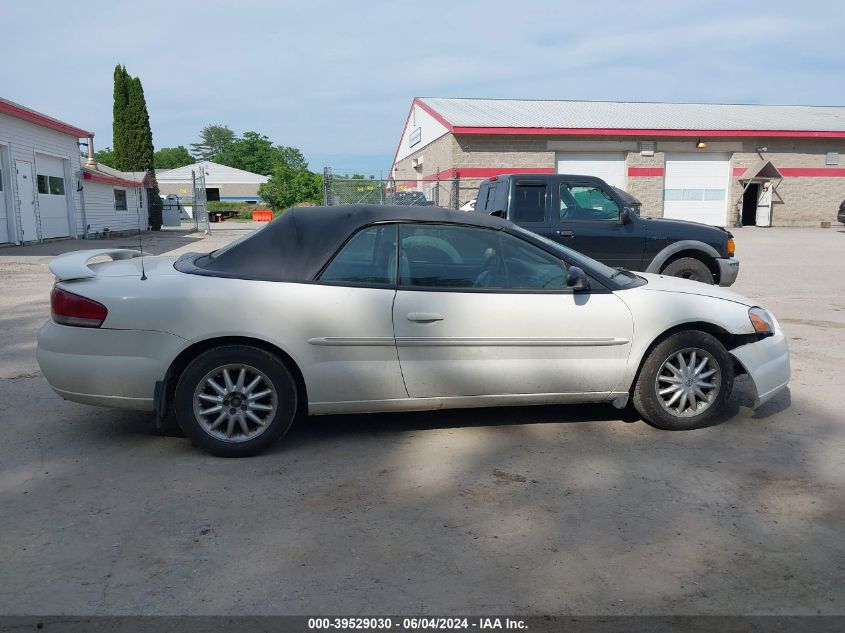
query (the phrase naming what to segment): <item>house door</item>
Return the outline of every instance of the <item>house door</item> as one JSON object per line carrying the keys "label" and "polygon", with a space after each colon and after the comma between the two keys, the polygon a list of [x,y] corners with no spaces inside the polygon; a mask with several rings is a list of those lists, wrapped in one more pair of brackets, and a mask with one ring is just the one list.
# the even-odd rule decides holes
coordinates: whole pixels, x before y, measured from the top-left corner
{"label": "house door", "polygon": [[748,186],[743,195],[742,206],[742,226],[751,226],[756,225],[757,205],[759,186],[756,182]]}
{"label": "house door", "polygon": [[35,190],[32,178],[32,163],[24,161],[15,161],[16,178],[22,235],[19,237],[21,242],[38,240],[38,235],[35,202]]}
{"label": "house door", "polygon": [[6,182],[6,173],[2,155],[0,153],[0,243],[10,242],[10,233],[8,227],[9,214],[7,210],[6,199],[6,187],[8,186]]}

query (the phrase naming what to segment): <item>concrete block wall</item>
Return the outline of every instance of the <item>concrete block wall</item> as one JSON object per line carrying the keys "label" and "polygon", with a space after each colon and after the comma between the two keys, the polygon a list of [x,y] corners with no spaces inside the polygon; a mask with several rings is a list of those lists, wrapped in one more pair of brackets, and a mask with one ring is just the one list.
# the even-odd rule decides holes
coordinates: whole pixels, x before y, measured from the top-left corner
{"label": "concrete block wall", "polygon": [[[734,173],[760,160],[755,148],[768,147],[765,156],[779,168],[811,168],[821,171],[821,175],[805,176],[787,175],[778,187],[773,206],[773,223],[778,226],[818,226],[821,220],[834,220],[839,205],[845,198],[845,178],[842,171],[845,166],[845,139],[780,138],[708,139],[709,148],[702,151],[725,151],[731,155],[731,181],[729,193],[728,224],[732,225],[736,216],[736,204],[742,195],[742,186]],[[549,149],[549,141],[560,141],[561,137],[540,136],[462,135],[458,137],[447,134],[398,163],[397,179],[415,180],[452,168],[556,168],[555,151]],[[627,190],[642,201],[643,214],[662,218],[665,159],[666,150],[695,152],[695,141],[688,138],[640,139],[627,137],[624,141],[633,144],[641,140],[653,140],[657,143],[654,156],[644,156],[638,151],[626,150],[626,168],[658,168],[657,175],[628,174]],[[481,179],[462,179],[459,197],[462,204],[474,197]],[[595,151],[620,139],[581,138],[577,142],[595,145]],[[827,167],[825,160],[827,152],[840,152],[840,165]],[[414,170],[411,166],[412,158],[423,157],[422,169]],[[440,187],[442,201],[448,186],[444,182]],[[422,190],[432,187],[427,182]],[[830,177],[823,172],[830,168]]]}
{"label": "concrete block wall", "polygon": [[[654,175],[633,175],[629,174],[627,180],[627,191],[640,200],[642,204],[641,215],[652,217],[663,217],[663,200],[664,178],[662,174]],[[631,168],[639,169],[640,168],[663,169],[665,162],[665,154],[656,150],[653,156],[643,156],[640,152],[628,151],[626,155],[626,169]]]}

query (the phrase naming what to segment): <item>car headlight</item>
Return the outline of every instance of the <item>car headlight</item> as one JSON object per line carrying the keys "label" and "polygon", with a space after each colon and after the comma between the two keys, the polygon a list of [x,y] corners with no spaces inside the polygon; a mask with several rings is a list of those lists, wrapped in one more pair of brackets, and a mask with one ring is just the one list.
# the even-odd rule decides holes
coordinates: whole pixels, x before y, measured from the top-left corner
{"label": "car headlight", "polygon": [[753,307],[748,310],[749,318],[754,329],[757,333],[766,334],[773,334],[775,329],[774,320],[771,314],[765,309],[758,307]]}

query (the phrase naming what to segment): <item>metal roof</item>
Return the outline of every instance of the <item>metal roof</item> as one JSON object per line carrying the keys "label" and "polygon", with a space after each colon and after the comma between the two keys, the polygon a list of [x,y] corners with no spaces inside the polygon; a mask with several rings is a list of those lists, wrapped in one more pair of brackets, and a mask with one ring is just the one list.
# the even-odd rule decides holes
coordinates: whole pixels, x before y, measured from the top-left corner
{"label": "metal roof", "polygon": [[156,180],[160,183],[174,183],[191,182],[191,172],[196,170],[197,174],[201,168],[205,170],[206,183],[238,183],[259,184],[268,182],[269,177],[209,161],[202,161],[190,165],[168,170],[156,170]]}
{"label": "metal roof", "polygon": [[93,136],[93,133],[64,122],[16,103],[7,99],[0,97],[0,114],[6,114],[18,118],[79,138]]}
{"label": "metal roof", "polygon": [[607,101],[570,101],[420,97],[416,100],[438,114],[452,127],[601,129],[684,130],[822,131],[845,132],[845,106],[765,105],[627,102]]}

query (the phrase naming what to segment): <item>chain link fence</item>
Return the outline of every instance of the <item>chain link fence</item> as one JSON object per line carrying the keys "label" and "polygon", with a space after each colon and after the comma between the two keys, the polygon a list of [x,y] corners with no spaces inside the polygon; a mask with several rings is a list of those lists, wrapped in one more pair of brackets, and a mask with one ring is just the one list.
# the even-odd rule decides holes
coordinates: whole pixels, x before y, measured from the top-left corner
{"label": "chain link fence", "polygon": [[416,180],[382,179],[355,175],[351,176],[334,174],[331,168],[324,168],[323,191],[324,204],[328,206],[347,204],[384,204],[408,206],[435,206],[458,209],[475,198],[481,180],[477,178],[469,179],[461,179],[456,171],[452,178],[423,178]]}

